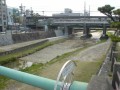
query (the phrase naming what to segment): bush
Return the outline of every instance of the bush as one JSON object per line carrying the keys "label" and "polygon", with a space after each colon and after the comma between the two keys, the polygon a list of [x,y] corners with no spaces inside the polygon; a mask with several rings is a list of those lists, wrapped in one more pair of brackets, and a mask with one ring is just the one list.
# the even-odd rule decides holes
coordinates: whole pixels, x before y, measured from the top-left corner
{"label": "bush", "polygon": [[120,37],[116,36],[112,34],[109,34],[110,39],[111,37],[112,42],[120,42]]}

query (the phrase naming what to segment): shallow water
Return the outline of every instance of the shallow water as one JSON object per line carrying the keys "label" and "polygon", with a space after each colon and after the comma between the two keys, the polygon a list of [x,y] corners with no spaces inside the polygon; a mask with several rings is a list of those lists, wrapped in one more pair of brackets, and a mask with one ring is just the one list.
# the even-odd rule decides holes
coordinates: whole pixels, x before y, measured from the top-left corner
{"label": "shallow water", "polygon": [[15,70],[24,69],[27,67],[29,67],[33,65],[33,62],[30,62],[21,60],[17,60],[17,61],[12,62],[4,65],[4,66],[15,69]]}

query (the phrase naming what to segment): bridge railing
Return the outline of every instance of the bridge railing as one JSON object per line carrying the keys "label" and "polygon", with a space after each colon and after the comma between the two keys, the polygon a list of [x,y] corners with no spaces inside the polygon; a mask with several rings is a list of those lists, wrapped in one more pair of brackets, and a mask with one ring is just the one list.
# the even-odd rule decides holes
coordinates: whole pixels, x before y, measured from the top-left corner
{"label": "bridge railing", "polygon": [[117,71],[117,76],[115,82],[116,90],[120,90],[120,73],[118,72]]}
{"label": "bridge railing", "polygon": [[18,80],[17,81],[25,83],[36,87],[40,88],[44,90],[87,90],[88,83],[75,81],[70,80],[73,79],[70,77],[74,75],[73,72],[74,68],[76,64],[72,61],[70,60],[66,62],[61,69],[58,75],[57,80],[54,80],[38,76],[23,72],[12,69],[6,67],[0,66],[0,75],[10,78],[14,80]]}
{"label": "bridge railing", "polygon": [[83,20],[85,21],[81,20],[54,20],[53,23],[99,23],[108,24],[108,22],[107,21],[103,21],[91,20]]}

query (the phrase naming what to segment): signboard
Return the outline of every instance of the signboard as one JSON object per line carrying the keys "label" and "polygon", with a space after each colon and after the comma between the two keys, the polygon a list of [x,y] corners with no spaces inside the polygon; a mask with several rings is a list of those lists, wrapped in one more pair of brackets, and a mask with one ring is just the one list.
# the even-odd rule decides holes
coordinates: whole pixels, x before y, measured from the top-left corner
{"label": "signboard", "polygon": [[[57,80],[55,85],[54,90],[57,90],[58,87],[60,87],[60,90],[69,90],[69,88],[72,82],[73,72],[76,66],[75,62],[71,60],[70,60],[66,62],[61,69],[58,75]],[[61,82],[61,84],[58,83]]]}

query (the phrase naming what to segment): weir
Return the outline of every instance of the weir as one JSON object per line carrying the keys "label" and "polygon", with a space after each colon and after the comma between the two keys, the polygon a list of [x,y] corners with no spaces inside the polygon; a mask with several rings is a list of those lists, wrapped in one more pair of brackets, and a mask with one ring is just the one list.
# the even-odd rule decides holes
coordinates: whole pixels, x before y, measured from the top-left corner
{"label": "weir", "polygon": [[[56,80],[49,79],[42,77],[38,76],[23,72],[12,69],[6,67],[0,66],[0,75],[7,77],[11,79],[16,80],[20,82],[34,86],[45,90],[83,90],[87,90],[87,87],[88,83],[81,82],[75,81],[73,81],[70,85],[68,89],[64,88],[64,87],[66,86],[62,84],[64,83],[59,81],[58,83]],[[58,85],[56,89],[55,89],[56,81]],[[64,89],[61,89],[61,86],[65,86],[63,87],[62,88]]]}

